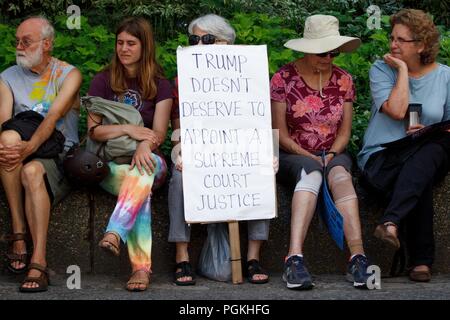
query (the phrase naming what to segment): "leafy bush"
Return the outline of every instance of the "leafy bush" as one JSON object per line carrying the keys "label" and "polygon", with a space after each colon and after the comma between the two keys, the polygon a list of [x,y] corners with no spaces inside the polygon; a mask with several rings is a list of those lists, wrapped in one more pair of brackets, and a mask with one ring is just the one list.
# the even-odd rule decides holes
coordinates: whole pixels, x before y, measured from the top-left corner
{"label": "leafy bush", "polygon": [[[54,44],[54,56],[64,61],[71,63],[79,69],[83,76],[83,81],[81,89],[81,96],[86,94],[90,83],[94,75],[100,71],[110,60],[111,54],[113,53],[115,36],[109,32],[102,26],[90,26],[86,18],[82,18],[81,26],[81,30],[68,30],[66,27],[66,17],[58,17],[54,25],[56,30],[56,36]],[[0,70],[4,70],[15,62],[15,49],[12,44],[15,39],[15,28],[5,25],[0,24],[0,31],[4,35],[0,40]],[[86,113],[82,110],[80,122],[80,134],[83,135],[86,131]]]}
{"label": "leafy bush", "polygon": [[[364,13],[358,16],[353,16],[359,9],[349,7],[348,12],[342,13],[344,7],[339,7],[340,11],[326,11],[339,17],[341,25],[341,33],[360,37],[363,41],[361,47],[353,53],[341,55],[335,59],[335,63],[352,74],[355,82],[357,93],[357,99],[354,105],[353,130],[349,148],[352,154],[356,154],[360,146],[369,119],[371,101],[368,74],[371,65],[376,59],[380,59],[388,50],[388,35],[389,29],[388,16],[382,16],[382,30],[369,30],[366,25],[368,16]],[[83,75],[83,81],[81,95],[85,95],[93,76],[108,64],[114,51],[114,33],[103,25],[93,25],[89,23],[87,17],[82,17],[82,30],[67,30],[66,25],[66,16],[60,16],[55,19],[56,37],[54,47],[55,56],[72,64],[79,68]],[[281,18],[274,13],[282,7],[284,8],[308,1],[283,0],[285,1],[273,1],[271,9],[274,15],[255,13],[237,13],[230,16],[230,22],[235,27],[237,34],[236,44],[266,44],[268,49],[269,65],[270,76],[283,65],[300,57],[298,53],[283,47],[284,42],[289,39],[300,37],[299,30],[295,30],[287,19]],[[179,45],[187,45],[186,24],[181,31],[174,32],[174,35],[166,40],[159,40],[157,48],[157,59],[164,69],[168,79],[173,79],[176,75],[176,50]],[[15,49],[11,44],[14,40],[15,27],[11,25],[0,24],[0,32],[4,35],[0,39],[0,72],[15,62]],[[439,26],[441,33],[441,49],[438,61],[450,66],[450,30],[443,26]],[[86,129],[86,119],[83,111],[80,123],[80,135],[84,134]],[[323,3],[334,3],[333,10],[347,1],[328,0]],[[216,1],[202,0],[200,9],[213,5]],[[170,142],[167,140],[163,147],[165,154],[170,154]],[[254,6],[263,5],[263,0],[252,2]],[[115,1],[109,0],[101,1],[105,6]],[[237,4],[239,0],[228,1],[226,5]],[[221,10],[221,2],[216,9]],[[5,4],[0,0],[0,7]]]}
{"label": "leafy bush", "polygon": [[230,22],[236,30],[236,44],[252,44],[254,45],[267,44],[268,49],[269,71],[271,75],[277,71],[280,66],[294,59],[294,52],[283,47],[284,42],[288,39],[296,37],[297,33],[293,30],[283,26],[283,22],[281,18],[274,17],[270,17],[265,14],[259,14],[253,13],[247,14],[237,13],[230,21]]}
{"label": "leafy bush", "polygon": [[15,63],[15,49],[13,44],[15,41],[15,29],[7,25],[0,24],[0,34],[2,34],[2,37],[0,37],[0,72],[2,71],[11,65]]}
{"label": "leafy bush", "polygon": [[440,54],[438,57],[438,61],[443,64],[450,66],[450,31],[445,31],[447,32],[441,32],[440,52]]}
{"label": "leafy bush", "polygon": [[[58,33],[54,45],[54,55],[60,59],[69,62],[78,68],[83,76],[83,81],[80,94],[84,95],[88,92],[89,85],[94,75],[101,71],[104,66],[108,64],[114,51],[114,47],[115,35],[109,32],[102,26],[90,26],[86,18],[82,17],[81,24],[81,29],[68,30],[66,27],[66,17],[58,17],[55,25],[55,29],[64,31]],[[84,135],[86,131],[86,114],[83,108],[81,113],[79,127],[80,135]]]}

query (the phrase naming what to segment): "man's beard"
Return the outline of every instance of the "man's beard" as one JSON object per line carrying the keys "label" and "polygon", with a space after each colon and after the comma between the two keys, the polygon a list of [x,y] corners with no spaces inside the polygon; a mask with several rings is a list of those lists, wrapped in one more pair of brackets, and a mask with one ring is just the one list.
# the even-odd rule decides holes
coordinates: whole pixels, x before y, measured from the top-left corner
{"label": "man's beard", "polygon": [[16,63],[20,66],[26,69],[30,69],[40,64],[43,61],[42,43],[40,43],[38,48],[33,52],[28,53],[22,52],[16,52]]}

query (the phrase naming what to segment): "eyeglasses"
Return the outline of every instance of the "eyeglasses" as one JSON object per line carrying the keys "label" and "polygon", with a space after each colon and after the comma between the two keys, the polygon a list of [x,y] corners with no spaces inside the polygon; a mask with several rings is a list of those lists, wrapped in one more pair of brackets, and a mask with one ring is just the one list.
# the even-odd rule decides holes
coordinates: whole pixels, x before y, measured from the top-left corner
{"label": "eyeglasses", "polygon": [[27,48],[31,46],[32,44],[40,41],[45,40],[45,38],[36,40],[32,40],[28,38],[24,38],[26,39],[15,39],[12,43],[16,48],[20,45],[25,48]]}
{"label": "eyeglasses", "polygon": [[340,52],[337,50],[333,50],[331,51],[317,54],[315,55],[323,58],[328,56],[329,54],[331,58],[333,58],[339,56]]}
{"label": "eyeglasses", "polygon": [[396,42],[401,45],[405,43],[414,42],[418,42],[422,40],[415,39],[407,40],[400,37],[398,38],[396,38],[392,36],[391,35],[389,39],[391,43]]}
{"label": "eyeglasses", "polygon": [[215,36],[211,34],[206,34],[202,36],[194,35],[190,34],[192,35],[189,35],[189,45],[197,45],[199,42],[201,40],[203,44],[207,45],[209,44],[213,44],[215,43],[217,39],[216,36]]}

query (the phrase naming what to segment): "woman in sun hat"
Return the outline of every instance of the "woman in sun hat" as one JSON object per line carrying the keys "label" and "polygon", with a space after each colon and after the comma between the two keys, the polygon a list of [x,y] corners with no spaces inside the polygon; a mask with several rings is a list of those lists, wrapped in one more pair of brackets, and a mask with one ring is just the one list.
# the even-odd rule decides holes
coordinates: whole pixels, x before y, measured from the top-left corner
{"label": "woman in sun hat", "polygon": [[[317,200],[322,181],[323,166],[327,176],[327,181],[336,206],[343,216],[344,224],[344,233],[351,255],[348,267],[347,278],[352,281],[355,287],[365,288],[368,276],[367,271],[368,261],[364,253],[359,216],[358,200],[352,183],[351,168],[352,160],[346,149],[351,134],[352,108],[355,97],[355,90],[351,75],[333,64],[333,58],[344,52],[351,52],[359,47],[360,39],[339,35],[339,22],[334,16],[324,15],[313,15],[306,19],[303,38],[288,41],[285,46],[296,51],[303,52],[304,56],[280,68],[271,79],[271,97],[274,128],[279,129],[280,161],[278,180],[295,188],[292,202],[290,246],[285,262],[285,270],[283,276],[289,289],[311,289],[314,285],[310,275],[304,265],[303,246],[307,231],[316,208]],[[326,153],[323,161],[321,153]]]}

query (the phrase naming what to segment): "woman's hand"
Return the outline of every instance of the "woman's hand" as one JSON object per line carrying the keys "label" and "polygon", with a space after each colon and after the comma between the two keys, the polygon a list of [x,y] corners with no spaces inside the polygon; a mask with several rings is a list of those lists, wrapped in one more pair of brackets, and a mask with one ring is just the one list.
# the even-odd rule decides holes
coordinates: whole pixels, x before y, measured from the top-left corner
{"label": "woman's hand", "polygon": [[136,166],[141,175],[144,175],[143,167],[149,176],[155,171],[156,162],[152,155],[149,141],[142,141],[138,146],[133,156],[131,164],[129,169],[132,170]]}
{"label": "woman's hand", "polygon": [[182,164],[182,157],[180,153],[177,157],[176,161],[175,166],[176,169],[181,172],[183,167]]}
{"label": "woman's hand", "polygon": [[310,157],[313,159],[317,161],[323,166],[322,158],[319,156],[313,155],[315,154],[310,154]]}
{"label": "woman's hand", "polygon": [[159,139],[156,133],[152,130],[148,128],[134,125],[126,125],[125,129],[127,134],[133,139],[138,141],[142,141],[146,140],[150,141],[154,144],[159,144]]}
{"label": "woman's hand", "polygon": [[278,174],[277,173],[279,169],[279,161],[278,157],[274,156],[273,159],[273,166],[274,174]]}
{"label": "woman's hand", "polygon": [[383,56],[384,61],[390,66],[396,69],[397,70],[403,69],[407,70],[408,69],[407,65],[403,60],[396,58],[389,53]]}
{"label": "woman's hand", "polygon": [[323,163],[323,165],[325,168],[334,157],[334,154],[330,153],[329,153],[325,155]]}
{"label": "woman's hand", "polygon": [[409,135],[425,127],[425,126],[421,124],[416,124],[418,125],[413,125],[409,126],[406,132]]}

